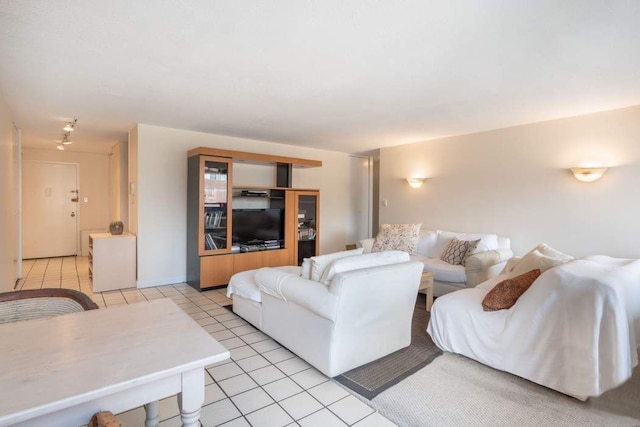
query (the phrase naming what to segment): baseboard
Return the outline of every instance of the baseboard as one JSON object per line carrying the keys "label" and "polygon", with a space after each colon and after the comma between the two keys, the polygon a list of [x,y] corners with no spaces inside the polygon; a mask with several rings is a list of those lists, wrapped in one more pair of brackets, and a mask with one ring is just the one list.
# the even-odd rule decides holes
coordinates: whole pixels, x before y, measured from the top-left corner
{"label": "baseboard", "polygon": [[137,288],[139,289],[152,287],[159,286],[169,285],[181,283],[186,283],[186,275],[184,276],[180,276],[174,277],[155,280],[149,280],[145,281],[137,280]]}

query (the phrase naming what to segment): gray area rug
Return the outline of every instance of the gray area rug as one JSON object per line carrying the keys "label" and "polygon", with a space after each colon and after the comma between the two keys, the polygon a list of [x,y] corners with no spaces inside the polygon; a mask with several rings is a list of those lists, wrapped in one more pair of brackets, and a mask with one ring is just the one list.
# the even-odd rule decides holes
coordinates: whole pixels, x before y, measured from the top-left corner
{"label": "gray area rug", "polygon": [[367,399],[372,399],[380,393],[410,376],[428,364],[441,354],[440,350],[435,346],[430,337],[425,331],[429,320],[429,314],[425,309],[425,295],[418,293],[412,323],[412,338],[411,345],[375,361],[354,369],[334,378],[339,383]]}
{"label": "gray area rug", "polygon": [[368,403],[389,419],[402,427],[421,426],[640,426],[640,368],[636,367],[633,377],[619,388],[583,402],[507,373],[495,370],[465,357],[450,353],[445,353],[430,364],[400,383],[381,393]]}

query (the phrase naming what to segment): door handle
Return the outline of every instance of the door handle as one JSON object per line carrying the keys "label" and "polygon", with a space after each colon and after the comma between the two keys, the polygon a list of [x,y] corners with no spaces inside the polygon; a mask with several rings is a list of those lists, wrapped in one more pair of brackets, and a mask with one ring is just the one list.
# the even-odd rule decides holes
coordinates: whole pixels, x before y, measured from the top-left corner
{"label": "door handle", "polygon": [[76,204],[79,200],[79,198],[75,197],[77,198],[72,198],[71,200],[72,202],[76,202]]}
{"label": "door handle", "polygon": [[72,212],[70,216],[73,217],[77,216],[76,215],[75,212]]}

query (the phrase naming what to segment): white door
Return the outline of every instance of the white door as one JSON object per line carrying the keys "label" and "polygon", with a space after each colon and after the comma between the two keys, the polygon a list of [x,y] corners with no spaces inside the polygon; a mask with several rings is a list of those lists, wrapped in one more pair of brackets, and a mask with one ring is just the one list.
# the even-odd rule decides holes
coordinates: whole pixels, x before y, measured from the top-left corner
{"label": "white door", "polygon": [[23,227],[23,259],[76,255],[78,235],[77,231],[78,217],[78,164],[23,161],[22,195]]}

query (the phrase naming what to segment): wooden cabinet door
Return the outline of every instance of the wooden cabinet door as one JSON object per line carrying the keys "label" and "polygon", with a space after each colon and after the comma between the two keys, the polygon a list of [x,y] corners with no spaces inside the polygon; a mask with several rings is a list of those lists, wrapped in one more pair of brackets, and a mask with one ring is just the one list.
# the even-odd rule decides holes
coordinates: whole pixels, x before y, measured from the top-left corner
{"label": "wooden cabinet door", "polygon": [[200,289],[228,284],[229,280],[234,272],[233,266],[234,264],[234,255],[228,254],[229,255],[208,256],[200,258],[201,267],[200,282]]}
{"label": "wooden cabinet door", "polygon": [[294,212],[297,219],[294,225],[295,229],[295,247],[294,262],[301,266],[303,258],[319,255],[319,242],[320,222],[319,199],[319,191],[295,191],[294,196]]}
{"label": "wooden cabinet door", "polygon": [[229,159],[207,156],[200,156],[199,197],[199,219],[198,223],[199,229],[199,248],[198,252],[200,256],[224,253],[229,253],[231,249],[231,197],[232,163]]}

